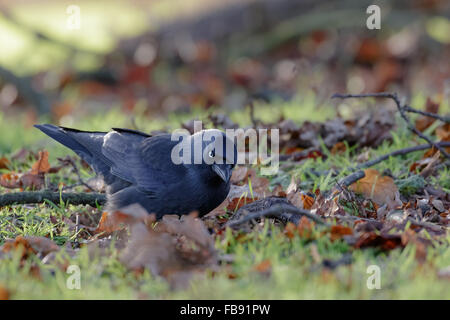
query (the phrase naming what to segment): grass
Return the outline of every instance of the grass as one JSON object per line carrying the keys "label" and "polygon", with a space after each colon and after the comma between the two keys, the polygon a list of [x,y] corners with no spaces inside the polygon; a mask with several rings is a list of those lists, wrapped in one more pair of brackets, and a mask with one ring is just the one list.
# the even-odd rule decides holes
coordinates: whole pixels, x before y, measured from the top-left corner
{"label": "grass", "polygon": [[[297,236],[289,239],[278,226],[266,223],[261,229],[237,237],[228,229],[222,237],[216,237],[216,248],[221,255],[230,254],[235,258],[231,264],[221,266],[218,272],[209,272],[193,280],[188,288],[173,291],[165,280],[153,277],[148,271],[138,275],[129,271],[119,262],[117,250],[111,248],[109,255],[93,255],[84,246],[75,257],[68,257],[66,253],[59,252],[53,262],[46,264],[34,256],[21,263],[19,255],[0,261],[0,287],[7,288],[13,299],[238,299],[450,299],[447,280],[438,279],[438,271],[450,265],[449,235],[429,248],[426,261],[421,264],[415,259],[415,248],[409,244],[404,250],[396,249],[387,253],[375,249],[355,250],[342,240],[332,241],[324,235],[321,226],[313,227],[311,237],[307,239]],[[77,213],[84,216],[92,216],[100,210],[64,204],[4,207],[0,209],[0,243],[18,236],[47,236],[61,246],[78,238],[69,221]],[[292,174],[300,178],[302,190],[328,190],[342,176],[348,173],[345,169],[355,163],[356,156],[350,147],[343,153],[316,160],[308,159],[277,175],[272,179],[287,185]],[[0,140],[0,151],[2,155],[8,157],[22,147],[36,151],[45,148],[50,152],[50,162],[54,164],[57,157],[67,155],[67,150],[31,128],[24,128],[22,118],[14,122],[0,115],[0,133],[5,139]],[[128,120],[116,108],[107,112],[89,117],[71,120],[71,125],[78,128],[104,130],[114,126],[129,126]],[[407,177],[409,166],[422,155],[418,152],[402,157],[392,158],[374,166],[380,171],[388,170],[399,180]],[[370,158],[411,145],[412,135],[401,125],[394,134],[392,143],[385,142],[375,150],[370,150]],[[191,115],[173,116],[164,123],[139,117],[138,125],[143,131],[165,127],[174,128],[188,117],[192,119]],[[65,284],[70,275],[58,266],[65,260],[81,269],[81,290],[69,290]],[[294,115],[292,109],[296,102],[261,107],[257,116],[274,121],[273,110],[289,115]],[[329,269],[316,262],[314,257],[317,252],[324,259],[336,261],[345,256],[351,256],[352,264]],[[381,270],[381,289],[368,289],[367,282],[370,275],[367,271],[369,265],[378,265]],[[328,176],[316,177],[308,174],[308,169],[327,170],[332,167],[345,170],[335,179]],[[449,168],[443,168],[440,176],[427,181],[449,190]],[[54,181],[64,179],[70,184],[69,168],[51,176]],[[14,170],[25,170],[31,166],[31,160],[27,163],[13,162]],[[270,261],[270,268],[262,272],[255,270],[255,266],[266,260]],[[314,99],[307,99],[300,102],[305,104],[305,110],[313,110]],[[327,109],[316,120],[333,116],[333,110]],[[92,173],[83,169],[81,173],[86,179]],[[207,116],[199,111],[197,115],[201,119]],[[241,116],[239,124],[249,120]],[[232,114],[231,118],[238,118],[238,114]],[[37,265],[39,273],[33,272]],[[300,116],[295,121],[305,120]]]}
{"label": "grass", "polygon": [[[266,225],[263,232],[254,232],[246,236],[244,240],[238,241],[229,233],[223,242],[217,243],[217,247],[220,251],[234,254],[235,260],[231,266],[214,275],[208,274],[201,278],[192,280],[190,288],[183,290],[171,291],[164,280],[154,278],[147,271],[137,277],[118,262],[117,255],[97,258],[90,256],[84,247],[76,258],[70,259],[70,263],[79,266],[81,271],[81,290],[68,290],[65,283],[70,275],[52,265],[44,265],[37,259],[32,259],[20,268],[19,257],[0,263],[0,283],[11,291],[14,299],[134,299],[139,298],[162,299],[414,299],[418,298],[435,299],[449,299],[448,283],[437,278],[436,270],[447,266],[450,258],[449,249],[440,246],[429,251],[426,264],[421,266],[414,259],[415,252],[414,247],[408,247],[401,251],[397,248],[388,255],[373,250],[353,251],[342,241],[331,242],[328,238],[322,237],[313,242],[308,242],[297,236],[290,241],[275,227]],[[334,270],[329,270],[314,263],[311,257],[311,248],[314,244],[322,258],[338,259],[345,253],[351,254],[353,259],[352,266],[341,266]],[[378,265],[381,269],[381,289],[369,290],[366,285],[369,275],[366,268],[371,265]],[[270,274],[255,272],[254,265],[268,258],[272,264]],[[39,279],[29,274],[32,261],[41,267]],[[37,234],[43,232],[43,225]]]}

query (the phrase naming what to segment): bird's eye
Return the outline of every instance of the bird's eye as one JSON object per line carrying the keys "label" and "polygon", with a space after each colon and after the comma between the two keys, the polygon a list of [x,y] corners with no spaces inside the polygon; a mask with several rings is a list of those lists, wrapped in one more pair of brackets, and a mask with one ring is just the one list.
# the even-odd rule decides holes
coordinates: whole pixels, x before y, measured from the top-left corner
{"label": "bird's eye", "polygon": [[209,157],[212,158],[214,158],[215,154],[214,150],[211,150],[209,153]]}

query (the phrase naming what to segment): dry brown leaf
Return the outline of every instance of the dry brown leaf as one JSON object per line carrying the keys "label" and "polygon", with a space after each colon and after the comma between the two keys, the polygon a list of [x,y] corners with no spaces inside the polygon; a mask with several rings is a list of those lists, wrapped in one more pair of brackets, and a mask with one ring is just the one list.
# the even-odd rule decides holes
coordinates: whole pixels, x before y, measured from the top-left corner
{"label": "dry brown leaf", "polygon": [[6,173],[0,176],[0,185],[6,188],[14,189],[17,188],[37,190],[42,188],[45,184],[45,180],[43,174],[35,175],[30,173],[26,173],[19,176],[17,173],[12,172],[10,173]]}
{"label": "dry brown leaf", "polygon": [[256,200],[258,200],[258,198],[241,197],[237,198],[239,197],[231,199],[227,205],[226,210],[230,212],[233,212],[239,209],[245,205],[253,202]]}
{"label": "dry brown leaf", "polygon": [[108,233],[124,229],[128,225],[130,225],[138,222],[142,222],[149,218],[149,214],[141,205],[137,204],[132,204],[114,212],[104,212],[94,233],[99,233],[103,232]]}
{"label": "dry brown leaf", "polygon": [[270,182],[267,178],[257,176],[255,171],[253,170],[249,170],[248,179],[252,180],[251,181],[252,190],[254,194],[262,195],[266,195],[270,194],[269,188]]}
{"label": "dry brown leaf", "polygon": [[0,159],[0,169],[8,169],[10,162],[7,158],[3,157],[1,158]]}
{"label": "dry brown leaf", "polygon": [[129,243],[120,256],[121,261],[129,268],[133,270],[139,270],[143,268],[147,268],[155,275],[164,277],[175,287],[185,286],[193,275],[217,264],[216,252],[214,246],[214,240],[209,233],[201,220],[195,218],[195,213],[187,216],[182,216],[180,220],[177,216],[164,216],[162,220],[153,227],[153,220],[147,219],[147,223],[138,222],[134,223],[130,226],[130,239]]}
{"label": "dry brown leaf", "polygon": [[378,234],[375,232],[363,232],[359,237],[356,242],[354,246],[355,248],[378,247],[383,250],[388,251],[396,248],[402,246],[401,236],[397,235],[383,234]]}
{"label": "dry brown leaf", "polygon": [[315,224],[312,222],[307,218],[303,216],[300,220],[297,226],[294,224],[290,222],[286,224],[284,231],[284,233],[288,238],[292,239],[296,234],[300,236],[302,238],[308,239],[312,239],[313,237],[312,233],[312,229]]}
{"label": "dry brown leaf", "polygon": [[296,177],[292,176],[291,179],[290,183],[286,190],[287,195],[288,194],[296,192],[298,188],[298,181],[294,178]]}
{"label": "dry brown leaf", "polygon": [[353,230],[349,227],[344,226],[340,225],[335,225],[331,227],[330,234],[330,238],[333,242],[334,241],[343,237],[347,235],[351,235],[353,234]]}
{"label": "dry brown leaf", "polygon": [[230,182],[233,184],[238,184],[243,182],[247,179],[248,175],[248,168],[244,166],[239,166],[233,170],[232,175],[230,179]]}
{"label": "dry brown leaf", "polygon": [[10,298],[10,291],[6,288],[1,285],[0,286],[0,300],[9,300]]}
{"label": "dry brown leaf", "polygon": [[400,199],[400,195],[397,187],[394,182],[393,178],[386,176],[382,176],[377,170],[373,169],[365,169],[365,177],[354,183],[348,188],[355,192],[362,194],[366,197],[372,199],[377,205],[381,206],[385,204],[390,208],[395,208],[402,205],[402,202],[398,199]]}
{"label": "dry brown leaf", "polygon": [[22,250],[22,259],[26,259],[29,255],[34,254],[40,254],[44,256],[51,252],[58,251],[59,249],[58,245],[48,238],[36,236],[18,236],[13,240],[9,240],[4,243],[0,248],[2,252],[7,253],[18,249]]}
{"label": "dry brown leaf", "polygon": [[405,246],[408,244],[411,244],[415,246],[415,257],[418,262],[421,263],[425,262],[427,255],[427,243],[429,246],[430,242],[431,241],[420,238],[415,231],[411,229],[406,229],[401,236],[402,245]]}
{"label": "dry brown leaf", "polygon": [[343,215],[347,215],[344,209],[340,203],[340,198],[342,193],[336,190],[326,197],[320,193],[320,190],[316,190],[316,197],[310,209],[310,213],[316,214],[320,216],[329,217]]}
{"label": "dry brown leaf", "polygon": [[16,173],[12,172],[8,172],[10,173],[5,173],[0,176],[0,185],[6,188],[17,188],[21,187],[20,180],[19,176]]}
{"label": "dry brown leaf", "polygon": [[314,198],[300,191],[296,191],[298,192],[292,192],[287,194],[287,198],[291,204],[292,204],[297,208],[310,210],[312,206],[314,203]]}
{"label": "dry brown leaf", "polygon": [[48,151],[40,151],[38,157],[37,161],[33,164],[30,171],[23,174],[19,175],[13,172],[7,173],[2,175],[0,179],[0,185],[6,188],[18,188],[36,190],[42,189],[45,185],[45,174],[51,171],[56,172],[60,169],[56,168],[51,168],[48,159]]}
{"label": "dry brown leaf", "polygon": [[340,141],[341,142],[338,142],[334,145],[333,146],[331,150],[331,154],[335,155],[336,154],[341,154],[345,152],[346,150],[346,144],[344,142]]}
{"label": "dry brown leaf", "polygon": [[[437,121],[435,119],[422,115],[420,115],[417,119],[415,123],[415,128],[422,132],[432,125],[434,121]],[[426,102],[425,111],[437,114],[439,110],[439,103],[437,103],[433,101],[428,97]]]}
{"label": "dry brown leaf", "polygon": [[430,158],[427,159],[431,159],[430,160],[424,169],[421,171],[420,176],[426,178],[433,174],[434,170],[435,172],[435,167],[440,161],[440,156],[441,154],[439,150],[432,156],[434,157]]}
{"label": "dry brown leaf", "polygon": [[448,123],[446,123],[436,129],[436,136],[442,141],[450,141],[450,124]]}
{"label": "dry brown leaf", "polygon": [[270,259],[266,259],[264,260],[253,267],[254,270],[261,273],[270,273],[272,266]]}
{"label": "dry brown leaf", "polygon": [[306,194],[302,194],[303,208],[307,210],[310,210],[314,204],[315,200],[314,198]]}
{"label": "dry brown leaf", "polygon": [[31,174],[36,175],[46,173],[48,173],[50,169],[50,165],[48,161],[48,157],[49,155],[48,151],[44,150],[45,151],[39,151],[39,156],[38,160],[34,163],[30,172]]}
{"label": "dry brown leaf", "polygon": [[[450,124],[448,123],[442,125],[436,129],[436,135],[440,141],[446,142],[450,142]],[[445,151],[450,152],[450,147],[447,147]]]}
{"label": "dry brown leaf", "polygon": [[26,173],[22,175],[21,175],[19,180],[21,189],[25,189],[38,190],[43,188],[45,185],[45,181],[44,174],[38,174]]}
{"label": "dry brown leaf", "polygon": [[293,205],[298,208],[303,209],[303,205],[302,196],[301,192],[289,192],[286,197],[289,202]]}
{"label": "dry brown leaf", "polygon": [[156,226],[156,228],[162,228],[164,227],[167,232],[173,235],[182,235],[194,241],[201,246],[209,249],[214,250],[214,241],[201,220],[197,218],[197,213],[192,213],[189,215],[184,215],[180,218],[175,215],[165,215],[162,220],[162,223]]}

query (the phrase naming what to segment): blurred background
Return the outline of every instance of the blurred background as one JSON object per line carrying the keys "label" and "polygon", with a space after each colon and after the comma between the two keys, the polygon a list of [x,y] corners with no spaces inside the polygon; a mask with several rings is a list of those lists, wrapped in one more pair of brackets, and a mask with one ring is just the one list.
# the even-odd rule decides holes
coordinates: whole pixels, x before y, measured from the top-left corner
{"label": "blurred background", "polygon": [[[148,131],[188,127],[193,119],[208,120],[211,126],[224,127],[251,125],[252,112],[247,111],[250,104],[255,104],[255,116],[262,121],[271,122],[288,118],[299,123],[306,120],[320,121],[354,111],[349,102],[329,100],[333,92],[352,93],[395,91],[410,101],[414,107],[423,108],[428,97],[440,102],[442,108],[447,110],[450,91],[450,0],[363,1],[285,0],[224,0],[80,1],[0,0],[0,154],[10,153],[22,145],[30,145],[42,139],[31,126],[38,122],[49,122],[82,129],[103,130],[118,126]],[[369,30],[365,23],[370,15],[365,12],[371,3],[381,7],[381,30]]]}

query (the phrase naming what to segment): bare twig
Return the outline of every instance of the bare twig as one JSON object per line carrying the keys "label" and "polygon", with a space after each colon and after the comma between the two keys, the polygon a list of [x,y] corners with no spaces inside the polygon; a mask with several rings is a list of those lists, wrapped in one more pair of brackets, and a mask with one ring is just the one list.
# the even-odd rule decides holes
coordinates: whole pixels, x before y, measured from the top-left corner
{"label": "bare twig", "polygon": [[89,189],[91,191],[95,191],[94,189],[85,182],[84,181],[81,176],[78,168],[76,164],[70,157],[66,157],[65,159],[57,159],[60,161],[69,163],[72,167],[75,174],[76,174],[80,185],[82,185]]}
{"label": "bare twig", "polygon": [[74,205],[89,205],[93,207],[106,203],[106,195],[98,193],[63,193],[47,191],[41,191],[39,192],[25,192],[9,193],[0,195],[0,207],[12,205],[17,204],[25,204],[42,203],[46,200],[56,203],[58,203],[62,200],[64,202],[68,202]]}
{"label": "bare twig", "polygon": [[[450,155],[446,152],[444,148],[441,147],[434,142],[428,137],[418,130],[410,121],[405,112],[405,105],[402,105],[396,93],[381,92],[381,93],[357,94],[334,94],[331,98],[339,98],[343,99],[350,98],[363,98],[367,97],[386,98],[392,99],[395,103],[402,119],[405,121],[409,129],[414,133],[427,142],[432,145],[440,151],[442,155],[443,155],[448,159],[450,159]],[[409,110],[416,110],[413,109],[409,107]]]}
{"label": "bare twig", "polygon": [[66,185],[61,188],[62,191],[64,191],[72,189],[76,187],[84,185],[81,183],[76,183],[71,185]]}
{"label": "bare twig", "polygon": [[403,107],[404,111],[412,113],[422,114],[421,115],[429,117],[434,118],[441,121],[446,123],[450,123],[450,117],[448,116],[441,116],[435,113],[433,113],[425,111],[418,110],[413,108],[408,105],[404,105]]}
{"label": "bare twig", "polygon": [[304,216],[320,224],[327,225],[329,224],[318,216],[311,213],[307,210],[297,208],[291,205],[281,204],[276,204],[264,210],[248,214],[243,218],[239,220],[227,222],[227,227],[234,227],[257,218],[270,217],[278,217],[283,214],[288,213],[301,216]]}
{"label": "bare twig", "polygon": [[418,221],[410,217],[407,218],[407,219],[411,224],[419,226],[424,228],[428,228],[433,230],[434,231],[439,231],[446,230],[448,227],[444,225],[439,225],[432,223],[424,221]]}
{"label": "bare twig", "polygon": [[[413,152],[429,149],[434,146],[430,144],[421,144],[423,145],[414,146],[396,150],[392,152],[385,154],[377,158],[360,164],[355,167],[351,167],[347,170],[353,172],[356,170],[368,168],[377,164],[391,157],[403,155]],[[327,176],[331,171],[335,175],[339,175],[340,171],[335,169],[322,171],[316,171],[310,168],[307,172],[313,175],[318,176]],[[450,142],[437,142],[434,144],[443,147],[450,147]],[[448,159],[447,162],[442,163],[435,168],[445,167],[448,166]],[[364,177],[362,177],[354,181],[351,180],[350,176],[348,176],[350,184]]]}
{"label": "bare twig", "polygon": [[355,182],[365,177],[365,175],[364,171],[360,171],[357,171],[343,178],[337,183],[340,188],[342,189],[342,186],[348,187],[349,186]]}
{"label": "bare twig", "polygon": [[360,164],[356,166],[356,168],[352,170],[367,168],[379,163],[389,158],[390,157],[408,154],[409,153],[424,150],[431,148],[436,145],[440,147],[450,147],[450,142],[437,142],[433,144],[424,144],[416,146],[400,149],[381,156],[377,158]]}

